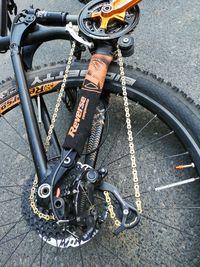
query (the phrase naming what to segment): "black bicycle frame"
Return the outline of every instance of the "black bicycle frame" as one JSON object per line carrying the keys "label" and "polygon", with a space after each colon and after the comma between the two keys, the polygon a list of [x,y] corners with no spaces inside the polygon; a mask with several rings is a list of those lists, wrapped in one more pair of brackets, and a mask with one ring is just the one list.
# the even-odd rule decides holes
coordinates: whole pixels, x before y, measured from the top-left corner
{"label": "black bicycle frame", "polygon": [[17,6],[14,1],[15,0],[0,0],[0,36],[7,36],[8,31],[12,30],[11,29],[12,23],[10,15],[14,14],[15,16],[17,13]]}
{"label": "black bicycle frame", "polygon": [[[36,118],[32,102],[30,97],[26,79],[23,56],[22,55],[22,47],[34,45],[31,57],[32,58],[36,50],[41,43],[52,40],[61,39],[70,40],[70,35],[65,31],[63,27],[48,27],[37,24],[37,22],[47,25],[65,25],[69,22],[77,23],[77,16],[68,16],[67,13],[57,12],[51,12],[49,16],[41,17],[37,18],[35,9],[20,14],[16,17],[13,23],[11,34],[10,36],[0,37],[0,51],[4,51],[10,49],[12,62],[18,87],[19,95],[27,133],[31,151],[37,175],[38,175],[39,179],[46,177],[47,171],[47,161]],[[23,17],[23,21],[20,21],[20,16]]]}
{"label": "black bicycle frame", "polygon": [[8,24],[7,22],[8,18],[7,5],[7,1],[3,0],[0,0],[0,36],[6,36],[7,34],[7,28]]}

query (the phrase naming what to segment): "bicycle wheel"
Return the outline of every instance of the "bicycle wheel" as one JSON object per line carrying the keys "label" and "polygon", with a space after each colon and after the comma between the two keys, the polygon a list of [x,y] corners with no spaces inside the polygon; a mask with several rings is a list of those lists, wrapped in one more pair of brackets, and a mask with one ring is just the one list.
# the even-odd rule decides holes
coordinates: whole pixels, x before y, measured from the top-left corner
{"label": "bicycle wheel", "polygon": [[[113,236],[113,222],[109,217],[94,238],[89,242],[77,248],[70,248],[64,249],[50,245],[42,240],[34,229],[34,222],[45,232],[48,227],[42,219],[28,224],[23,215],[23,206],[28,204],[29,188],[33,166],[28,146],[19,103],[19,99],[14,80],[8,80],[2,84],[0,94],[1,128],[0,136],[1,150],[1,164],[0,201],[1,215],[0,236],[1,266],[162,266],[200,266],[199,254],[200,244],[199,232],[200,228],[200,193],[199,175],[200,171],[200,117],[199,110],[185,94],[147,73],[127,67],[125,71],[130,110],[136,151],[137,165],[143,211],[140,222],[135,228],[128,230],[117,236]],[[108,109],[110,120],[110,127],[104,143],[100,149],[96,168],[102,166],[108,169],[108,176],[106,180],[115,185],[126,200],[134,204],[134,193],[125,122],[125,118],[118,65],[112,64],[109,70],[104,90],[110,94],[110,104]],[[38,94],[43,94],[48,108],[51,114],[53,107],[53,103],[62,80],[64,63],[28,72],[27,78],[31,96],[35,98]],[[68,88],[80,88],[87,68],[87,62],[75,62],[71,68],[67,84]],[[60,141],[63,140],[71,114],[63,105],[56,126],[56,130]],[[180,172],[174,168],[179,165],[190,165]],[[119,206],[113,201],[116,213],[119,214]]]}

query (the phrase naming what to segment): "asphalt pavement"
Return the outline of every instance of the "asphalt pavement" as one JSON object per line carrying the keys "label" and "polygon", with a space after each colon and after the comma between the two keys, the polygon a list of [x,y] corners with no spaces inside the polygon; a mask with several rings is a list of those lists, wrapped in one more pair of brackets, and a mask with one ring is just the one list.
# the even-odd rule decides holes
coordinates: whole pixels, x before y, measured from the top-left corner
{"label": "asphalt pavement", "polygon": [[[200,13],[200,0],[194,0],[190,1],[184,0],[179,0],[175,1],[167,0],[144,0],[140,3],[141,13],[141,19],[139,24],[134,33],[135,41],[135,54],[127,60],[130,65],[136,66],[155,74],[170,82],[183,90],[200,104]],[[72,14],[78,14],[83,5],[76,0],[48,0],[23,0],[25,1],[16,0],[19,10],[26,8],[33,4],[35,8],[58,11],[67,11]],[[36,53],[36,57],[34,61],[34,65],[41,65],[50,62],[58,61],[65,58],[67,53],[67,47],[64,41],[53,41],[53,42],[43,45],[40,50]],[[0,80],[13,75],[9,52],[0,56],[1,60],[0,71]]]}
{"label": "asphalt pavement", "polygon": [[[185,0],[143,0],[140,5],[141,11],[141,21],[133,34],[135,39],[135,54],[130,58],[126,60],[127,64],[143,69],[155,74],[183,90],[200,105],[200,0],[189,1]],[[185,266],[199,266],[200,261],[196,252],[200,245],[195,243],[194,253],[189,238],[193,237],[193,224],[196,225],[195,215],[188,210],[165,213],[161,209],[160,213],[164,222],[170,225],[175,225],[192,233],[186,237],[177,231],[166,231],[165,227],[159,227],[160,232],[156,233],[158,227],[154,227],[155,222],[143,221],[145,228],[137,228],[134,241],[130,237],[131,243],[140,242],[141,248],[136,246],[131,249],[127,241],[129,247],[126,251],[127,257],[135,259],[134,266],[157,266],[156,261],[162,262],[162,256],[165,264],[158,266],[181,266],[177,259],[185,259],[185,252],[190,252],[192,265],[185,262]],[[80,266],[80,256],[74,257],[74,250],[70,250],[66,253],[62,253],[62,263],[57,262],[56,249],[38,243],[38,236],[33,231],[19,249],[18,239],[6,244],[6,250],[2,245],[0,263],[6,259],[10,251],[17,251],[6,266],[31,266],[51,266],[66,266],[66,262],[71,266]],[[0,152],[0,176],[2,185],[5,181],[22,184],[23,179],[29,178],[32,167],[30,160],[26,162],[26,156],[31,157],[23,140],[16,137],[5,122],[1,124],[0,137],[12,147],[20,148],[21,154],[9,149],[1,144]],[[161,164],[159,160],[169,155],[181,153],[182,146],[177,145],[177,139],[172,137],[172,143],[168,140],[162,144],[158,143],[143,152],[136,154],[141,164],[139,171],[143,174],[142,178],[152,181],[150,185],[155,187],[160,178],[163,178],[162,184],[166,184],[165,177],[169,178],[173,181],[177,181],[177,174],[171,173],[171,164],[174,170],[175,162],[171,160]],[[124,258],[122,247],[129,238],[123,240],[123,235],[121,238],[124,243],[120,243],[117,238],[113,239],[112,231],[104,232],[102,241],[99,234],[98,239],[110,249],[105,249],[100,243],[90,242],[83,249],[86,254],[85,260],[90,262],[84,266],[119,266],[119,258]],[[22,0],[16,0],[19,10],[27,8],[32,4],[37,8],[52,11],[66,11],[72,14],[78,14],[83,5],[76,0]],[[69,48],[65,41],[59,40],[43,44],[36,54],[34,65],[41,65],[65,59]],[[18,206],[13,205],[11,201],[7,201],[7,190],[0,201],[6,207],[1,209],[1,224],[21,217],[21,201],[17,202]],[[13,75],[9,51],[5,54],[0,54],[1,61],[0,70],[0,80]],[[145,145],[150,137],[155,139],[158,134],[164,135],[168,129],[160,127],[160,121],[155,120],[153,127],[149,127],[147,133],[142,136]],[[135,105],[136,113],[135,124],[136,132],[144,126],[146,122],[152,120],[152,114],[144,112]],[[122,111],[118,112],[118,108],[115,104],[113,113],[117,118],[109,120],[113,123],[110,128],[116,134],[121,131],[120,125],[124,124]],[[20,133],[25,133],[21,113],[19,113],[19,119],[14,120],[19,109],[15,113],[9,112],[8,118]],[[159,200],[157,195],[152,195],[153,203],[159,204],[174,203],[175,193],[163,195]],[[123,145],[123,138],[126,134],[121,133],[122,140],[118,140],[117,145],[118,150],[114,149],[109,159],[115,158]],[[190,201],[190,196],[186,199],[183,191],[179,190],[179,194],[186,206],[200,205]],[[143,167],[143,162],[150,157],[157,163],[156,168],[149,163],[146,174]],[[110,175],[116,182],[121,183],[122,177],[126,176],[126,171],[122,168],[121,175]],[[104,149],[108,149],[114,135],[110,134]],[[128,161],[123,160],[122,165],[113,165],[116,169],[129,165]],[[21,234],[18,230],[26,229],[23,223],[16,229],[12,227],[17,234]],[[114,262],[113,253],[106,253],[110,250],[119,253]],[[0,227],[0,236],[5,236],[5,229]],[[147,191],[146,184],[142,182],[143,193]],[[167,252],[162,248],[164,239],[167,246]],[[144,201],[149,202],[149,195],[144,195]],[[199,194],[198,186],[195,194],[191,198]],[[97,249],[101,254],[100,261],[98,258]],[[38,255],[38,246],[42,252]],[[52,257],[56,264],[52,265]],[[107,263],[103,265],[101,258]],[[157,209],[153,214],[156,218]],[[182,218],[189,218],[184,222]],[[198,223],[196,232],[200,227]],[[173,247],[170,243],[174,240]],[[94,243],[98,248],[93,248]],[[33,259],[36,264],[31,264]],[[140,145],[140,139],[136,145]],[[144,257],[145,263],[141,263]],[[27,138],[25,134],[21,136]],[[179,205],[178,200],[175,204]],[[44,258],[42,262],[42,253]]]}

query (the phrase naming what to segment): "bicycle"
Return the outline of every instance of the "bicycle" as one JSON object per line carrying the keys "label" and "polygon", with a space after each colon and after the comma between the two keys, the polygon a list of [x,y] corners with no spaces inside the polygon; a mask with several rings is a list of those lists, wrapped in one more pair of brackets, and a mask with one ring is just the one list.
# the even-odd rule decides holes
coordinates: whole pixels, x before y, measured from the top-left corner
{"label": "bicycle", "polygon": [[[102,1],[94,1],[85,6],[81,12],[79,18],[63,13],[53,13],[30,9],[19,14],[14,21],[11,38],[5,37],[0,40],[1,51],[7,50],[10,44],[13,64],[18,84],[22,107],[34,163],[37,174],[16,182],[15,177],[10,177],[8,185],[0,186],[12,198],[5,199],[3,195],[1,203],[4,207],[1,228],[1,245],[11,245],[11,253],[1,248],[1,265],[26,266],[40,265],[52,266],[66,264],[74,265],[101,266],[105,264],[121,266],[153,266],[157,265],[174,266],[187,265],[198,266],[199,261],[197,253],[199,246],[198,227],[195,223],[199,217],[198,207],[199,193],[198,177],[199,167],[199,110],[176,88],[172,88],[161,80],[141,71],[123,67],[121,54],[128,56],[133,53],[133,40],[128,33],[136,27],[139,17],[139,7],[135,5],[127,10],[128,24],[110,21],[108,32],[102,30],[106,25],[99,25],[98,20],[85,16],[91,11],[103,9],[104,13],[109,14],[110,5],[102,5]],[[42,70],[38,69],[26,73],[27,84],[23,72],[31,68],[32,58],[39,45],[45,41],[59,38],[68,39],[73,45],[67,64],[47,67]],[[14,139],[19,137],[19,144],[28,142],[21,133],[22,124],[18,121],[18,130],[12,116],[19,112],[19,95],[13,81],[8,81],[2,87],[0,101],[2,128],[11,127],[15,132]],[[68,119],[70,124],[56,131],[50,125],[54,126],[56,115],[52,120],[47,109],[62,87],[64,91],[61,98],[64,104],[62,118],[57,122],[59,126]],[[16,149],[6,157],[15,165],[15,157],[29,174],[27,161],[31,164],[30,156]],[[93,55],[90,64],[80,60],[82,51],[86,48],[82,44],[87,45]],[[160,166],[154,167],[158,148],[159,154],[158,159],[163,163],[166,181],[159,177]],[[180,173],[180,183],[170,175],[175,167],[186,171]],[[30,88],[30,96],[37,101],[37,119],[26,88]],[[4,146],[11,147],[13,137],[8,133],[8,141],[0,139]],[[119,58],[121,70],[114,62],[110,64],[108,73],[107,67],[113,57]],[[59,143],[66,134],[66,128],[69,137],[65,139],[64,150]],[[76,29],[70,22],[77,23],[82,34],[78,35]],[[149,154],[154,158],[146,159],[144,149],[149,149]],[[148,160],[146,170],[138,164]],[[140,136],[139,142],[133,145],[131,131],[134,131],[134,144]],[[78,131],[81,135],[76,142],[72,142]],[[23,50],[22,57],[18,47],[22,41]],[[191,243],[195,246],[191,250],[184,247]],[[152,175],[151,188],[146,187]],[[156,244],[145,238],[156,238]],[[175,138],[174,132],[187,149]],[[112,236],[110,229],[114,229],[116,237]],[[171,188],[170,195],[163,190]],[[99,105],[90,106],[91,100]],[[48,27],[43,25],[56,25],[60,27]],[[45,143],[44,132],[49,137]],[[2,166],[7,176],[7,166]],[[167,124],[161,127],[161,119]],[[162,205],[154,207],[158,200]],[[72,62],[73,54],[78,60]],[[150,200],[154,206],[151,208],[148,204]],[[163,222],[162,211],[166,212]],[[44,130],[39,131],[43,122]],[[86,132],[84,123],[87,117]],[[11,212],[14,222],[9,218]],[[149,141],[149,135],[155,137]],[[15,232],[17,228],[24,232]],[[69,247],[78,247],[74,251]],[[138,121],[137,125],[129,123]],[[186,179],[185,175],[194,178]],[[15,218],[18,211],[21,215]],[[67,31],[63,28],[67,23]],[[103,83],[107,73],[107,81]],[[49,147],[48,153],[43,151]],[[103,15],[96,12],[95,16]],[[136,154],[137,162],[133,161]],[[159,214],[153,214],[159,209]],[[99,98],[101,88],[103,92]],[[159,198],[155,195],[160,192]],[[185,187],[179,186],[186,183]],[[182,206],[177,205],[182,201]]]}

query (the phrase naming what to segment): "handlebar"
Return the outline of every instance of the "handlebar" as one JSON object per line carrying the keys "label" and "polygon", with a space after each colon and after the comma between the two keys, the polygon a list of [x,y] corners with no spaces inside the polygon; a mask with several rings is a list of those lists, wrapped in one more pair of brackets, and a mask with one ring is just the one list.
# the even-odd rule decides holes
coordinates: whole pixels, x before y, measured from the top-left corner
{"label": "handlebar", "polygon": [[54,12],[42,11],[38,10],[36,13],[36,19],[37,23],[44,25],[53,26],[65,26],[67,23],[72,22],[72,24],[73,24],[77,25],[77,21],[78,17],[77,15],[70,15],[66,12]]}
{"label": "handlebar", "polygon": [[[77,25],[78,15],[69,15],[68,13],[60,12],[52,12],[40,11],[38,10],[36,14],[36,22],[38,23],[34,31],[29,34],[28,35],[22,42],[22,46],[25,46],[33,44],[45,42],[53,40],[60,39],[69,40],[70,36],[68,32],[66,32],[64,27],[67,23],[71,22],[75,25]],[[10,36],[6,36],[4,37],[0,37],[0,52],[3,52],[8,50],[10,45]]]}

